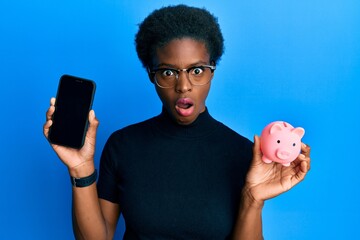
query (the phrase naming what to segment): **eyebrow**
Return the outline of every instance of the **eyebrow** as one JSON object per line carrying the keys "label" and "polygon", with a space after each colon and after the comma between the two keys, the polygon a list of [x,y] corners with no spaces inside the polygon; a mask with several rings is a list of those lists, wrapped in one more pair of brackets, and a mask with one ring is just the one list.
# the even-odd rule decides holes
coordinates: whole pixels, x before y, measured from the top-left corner
{"label": "eyebrow", "polygon": [[[165,67],[176,69],[183,69],[176,66],[176,65],[165,63],[161,63],[157,65],[156,68],[167,68]],[[189,68],[196,66],[203,65],[207,65],[208,63],[204,61],[198,61],[198,62],[190,64],[190,66],[189,64],[187,68],[186,66],[186,69]]]}

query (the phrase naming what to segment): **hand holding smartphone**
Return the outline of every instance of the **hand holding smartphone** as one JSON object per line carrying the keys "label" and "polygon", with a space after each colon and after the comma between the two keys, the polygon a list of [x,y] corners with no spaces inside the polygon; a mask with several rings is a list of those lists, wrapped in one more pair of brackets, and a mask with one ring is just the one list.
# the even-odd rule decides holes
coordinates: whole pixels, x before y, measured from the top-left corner
{"label": "hand holding smartphone", "polygon": [[83,146],[88,125],[88,114],[91,109],[94,97],[96,86],[94,81],[69,75],[64,75],[60,78],[55,105],[55,111],[52,118],[53,123],[50,129],[48,138],[51,143],[69,147],[79,149]]}

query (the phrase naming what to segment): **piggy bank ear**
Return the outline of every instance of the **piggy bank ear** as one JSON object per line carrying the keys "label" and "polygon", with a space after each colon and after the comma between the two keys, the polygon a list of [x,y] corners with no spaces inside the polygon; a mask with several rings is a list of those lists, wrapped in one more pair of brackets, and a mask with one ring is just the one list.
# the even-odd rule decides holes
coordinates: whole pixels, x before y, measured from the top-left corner
{"label": "piggy bank ear", "polygon": [[283,129],[283,125],[280,124],[280,123],[276,123],[272,125],[270,129],[270,134],[274,134],[275,132],[280,131]]}
{"label": "piggy bank ear", "polygon": [[305,130],[303,128],[299,127],[295,128],[291,131],[300,137],[301,138],[304,136],[305,132]]}

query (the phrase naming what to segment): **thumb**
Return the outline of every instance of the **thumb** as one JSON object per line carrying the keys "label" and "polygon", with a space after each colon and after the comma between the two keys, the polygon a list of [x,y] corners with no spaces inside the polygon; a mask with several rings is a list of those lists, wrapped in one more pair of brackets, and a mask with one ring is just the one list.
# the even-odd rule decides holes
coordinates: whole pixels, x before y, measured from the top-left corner
{"label": "thumb", "polygon": [[96,138],[96,134],[99,123],[99,122],[95,115],[95,111],[93,110],[92,109],[89,113],[89,127],[87,133],[87,137],[92,140],[95,140]]}
{"label": "thumb", "polygon": [[256,135],[254,137],[253,154],[253,162],[256,166],[257,164],[262,162],[261,157],[262,159],[262,153],[260,147],[260,137]]}

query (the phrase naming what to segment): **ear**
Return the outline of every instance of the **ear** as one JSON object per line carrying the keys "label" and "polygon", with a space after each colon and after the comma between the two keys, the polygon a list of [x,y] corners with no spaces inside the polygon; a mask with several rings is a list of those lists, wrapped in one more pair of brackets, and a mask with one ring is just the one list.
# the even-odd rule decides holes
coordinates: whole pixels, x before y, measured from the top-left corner
{"label": "ear", "polygon": [[283,129],[283,125],[279,123],[276,123],[272,125],[270,129],[270,134],[272,134],[278,131],[281,131]]}
{"label": "ear", "polygon": [[298,135],[301,139],[304,135],[305,133],[305,130],[303,128],[299,127],[295,128],[290,132],[296,133],[294,134]]}

